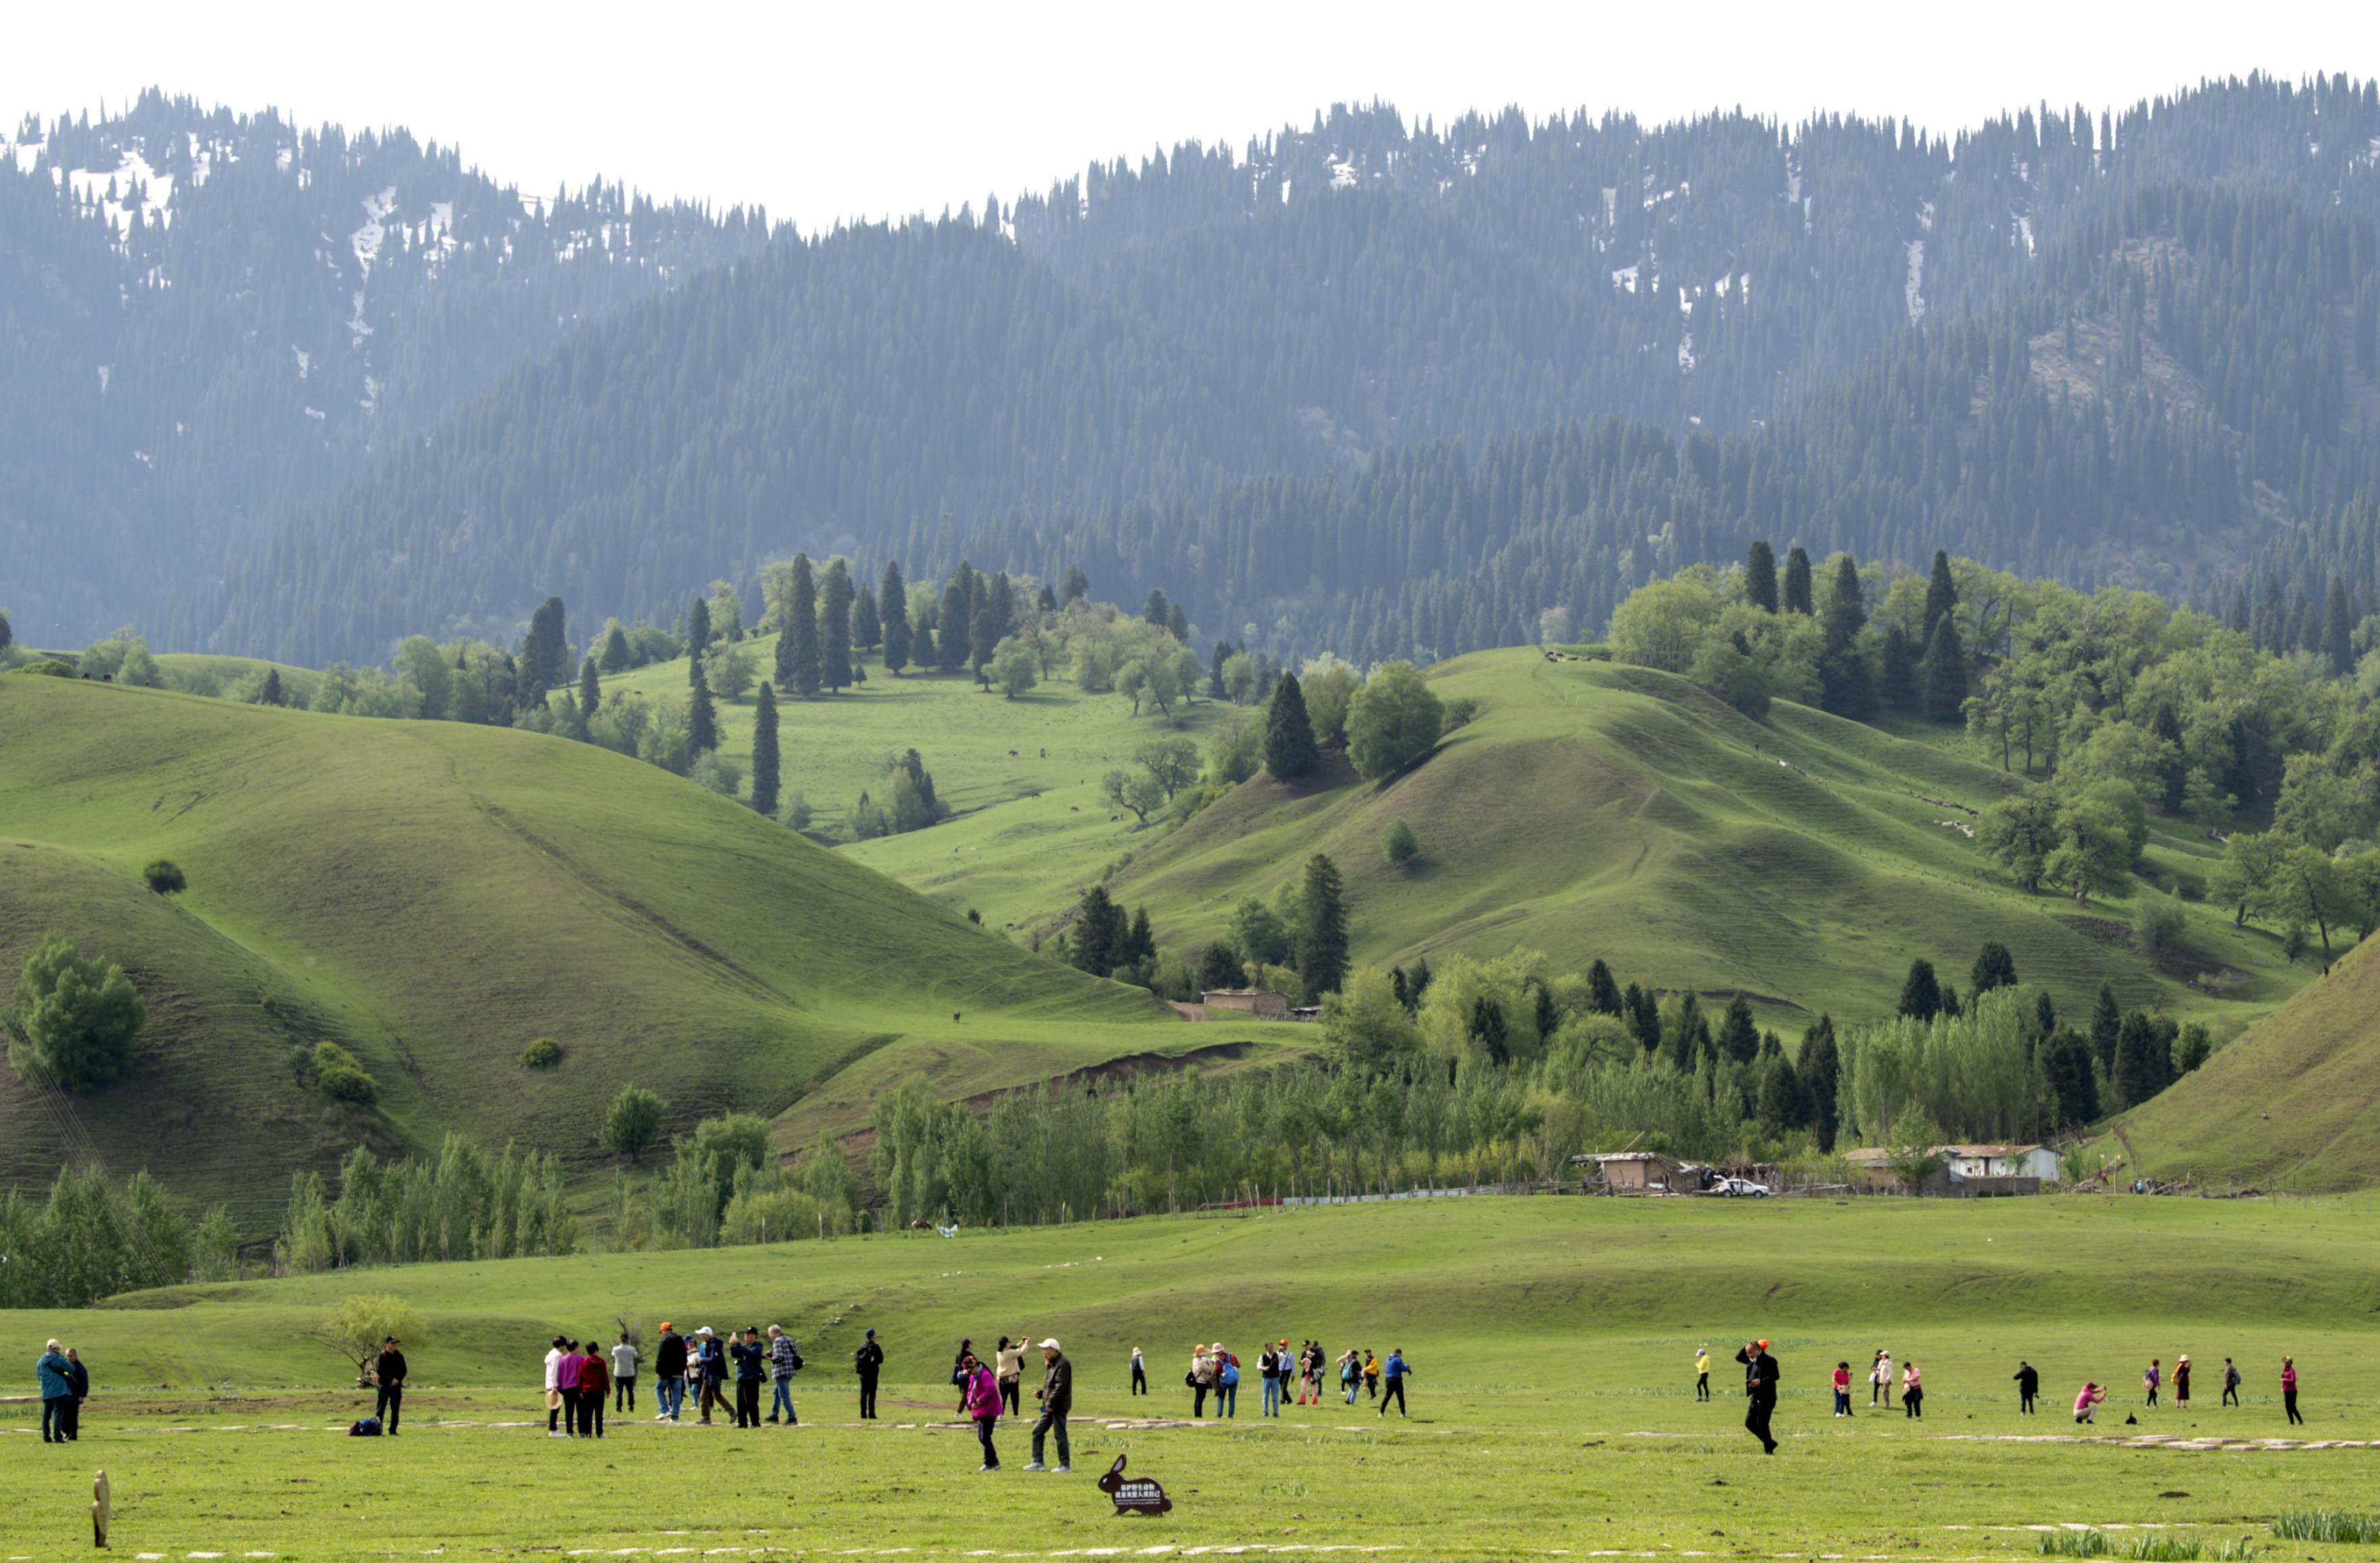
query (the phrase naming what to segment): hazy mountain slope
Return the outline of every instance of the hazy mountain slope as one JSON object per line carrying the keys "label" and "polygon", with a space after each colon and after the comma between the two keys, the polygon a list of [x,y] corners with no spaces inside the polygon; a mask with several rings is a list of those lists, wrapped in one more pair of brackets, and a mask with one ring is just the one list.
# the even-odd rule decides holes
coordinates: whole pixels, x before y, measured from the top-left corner
{"label": "hazy mountain slope", "polygon": [[128,620],[152,622],[163,602],[249,550],[273,523],[480,392],[522,356],[548,351],[575,327],[766,240],[760,214],[658,204],[605,186],[557,200],[525,196],[467,166],[453,150],[406,134],[300,129],[270,112],[243,116],[151,92],[112,119],[28,123],[0,143],[0,549],[8,558],[7,594],[20,638],[77,644]]}
{"label": "hazy mountain slope", "polygon": [[[1148,995],[1054,966],[726,800],[633,760],[567,741],[458,724],[369,721],[21,675],[0,681],[0,794],[12,800],[0,861],[0,970],[54,926],[128,966],[155,1011],[133,1073],[74,1105],[111,1161],[173,1170],[177,1187],[269,1201],[288,1164],[360,1138],[432,1146],[447,1129],[590,1157],[602,1107],[625,1082],[663,1093],[678,1124],[730,1107],[774,1116],[870,1057],[868,1080],[915,1073],[954,1095],[1041,1078],[1121,1054],[1175,1051],[1224,1037],[1179,1026]],[[287,1068],[288,1049],[326,1036],[354,1048],[382,1084],[381,1110],[358,1116],[302,1089]],[[1,1171],[25,1177],[55,1166],[58,1136],[12,1072],[0,1070]],[[140,865],[162,854],[182,864],[190,888],[169,907],[137,886]],[[565,1056],[551,1073],[525,1070],[516,1056],[539,1035],[560,1041]]]}

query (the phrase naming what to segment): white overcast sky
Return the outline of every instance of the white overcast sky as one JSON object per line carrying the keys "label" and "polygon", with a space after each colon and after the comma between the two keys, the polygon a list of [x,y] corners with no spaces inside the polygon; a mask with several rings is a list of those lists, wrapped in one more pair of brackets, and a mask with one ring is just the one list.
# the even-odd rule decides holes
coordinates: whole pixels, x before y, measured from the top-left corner
{"label": "white overcast sky", "polygon": [[1535,116],[1583,106],[1660,120],[1732,105],[1791,120],[1816,108],[1896,116],[1949,131],[2019,104],[2118,105],[2221,73],[2380,72],[2380,4],[1997,2],[1993,4],[1522,5],[1476,0],[1318,5],[1213,0],[1193,5],[569,4],[431,1],[364,6],[237,0],[162,5],[114,0],[103,7],[18,6],[0,34],[0,110],[7,119],[115,105],[150,83],[244,111],[271,104],[306,123],[408,127],[502,179],[539,192],[600,174],[660,196],[753,202],[811,229],[843,216],[899,214],[1038,188],[1087,162],[1194,138],[1234,143],[1337,102],[1386,98],[1415,118],[1517,104]]}

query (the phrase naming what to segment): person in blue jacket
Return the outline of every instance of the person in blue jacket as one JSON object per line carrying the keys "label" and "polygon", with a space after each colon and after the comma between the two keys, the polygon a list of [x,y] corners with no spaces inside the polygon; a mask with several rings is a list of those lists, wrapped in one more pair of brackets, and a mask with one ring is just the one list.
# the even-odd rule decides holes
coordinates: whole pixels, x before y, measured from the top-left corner
{"label": "person in blue jacket", "polygon": [[1399,1349],[1392,1349],[1383,1367],[1384,1390],[1378,1414],[1384,1418],[1390,1398],[1395,1399],[1402,1418],[1407,1415],[1405,1398],[1405,1381],[1413,1373]]}
{"label": "person in blue jacket", "polygon": [[35,1365],[42,1405],[42,1433],[43,1443],[66,1443],[74,1395],[72,1365],[63,1354],[59,1342],[54,1338],[47,1341],[45,1350]]}

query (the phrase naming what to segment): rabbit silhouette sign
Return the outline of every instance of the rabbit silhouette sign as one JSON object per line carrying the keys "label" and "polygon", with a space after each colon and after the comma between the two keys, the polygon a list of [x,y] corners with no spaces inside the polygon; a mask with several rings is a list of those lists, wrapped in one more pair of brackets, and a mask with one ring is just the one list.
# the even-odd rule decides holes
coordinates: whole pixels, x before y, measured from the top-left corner
{"label": "rabbit silhouette sign", "polygon": [[1119,1454],[1109,1471],[1098,1479],[1098,1488],[1111,1496],[1117,1515],[1136,1514],[1158,1516],[1170,1512],[1172,1506],[1159,1482],[1149,1478],[1126,1478],[1123,1474],[1127,1461],[1126,1455]]}

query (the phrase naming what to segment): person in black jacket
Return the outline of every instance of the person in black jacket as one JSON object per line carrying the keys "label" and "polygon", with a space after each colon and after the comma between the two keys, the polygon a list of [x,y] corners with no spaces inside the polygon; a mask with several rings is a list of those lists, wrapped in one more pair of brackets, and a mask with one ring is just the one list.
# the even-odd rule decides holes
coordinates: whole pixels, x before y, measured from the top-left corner
{"label": "person in black jacket", "polygon": [[403,1392],[407,1365],[396,1337],[389,1336],[384,1338],[375,1362],[374,1375],[377,1387],[375,1416],[382,1423],[384,1435],[397,1435]]}
{"label": "person in black jacket", "polygon": [[2018,1386],[2021,1398],[2021,1414],[2032,1414],[2034,1410],[2034,1403],[2038,1391],[2038,1372],[2024,1360],[2021,1360],[2019,1371],[2012,1376]]}
{"label": "person in black jacket", "polygon": [[65,1409],[67,1441],[79,1441],[79,1414],[81,1404],[90,1395],[90,1379],[88,1368],[79,1358],[78,1348],[68,1347],[65,1353],[68,1364],[67,1374],[73,1393]]}
{"label": "person in black jacket", "polygon": [[734,1425],[738,1428],[758,1428],[759,1424],[759,1395],[767,1355],[766,1349],[760,1344],[758,1329],[748,1325],[728,1349],[734,1360],[735,1395]]}
{"label": "person in black jacket", "polygon": [[1768,1352],[1769,1341],[1764,1339],[1747,1343],[1736,1354],[1736,1360],[1745,1366],[1748,1407],[1744,1426],[1762,1443],[1765,1453],[1773,1455],[1779,1445],[1770,1435],[1770,1421],[1775,1406],[1780,1372],[1777,1362]]}
{"label": "person in black jacket", "polygon": [[1045,1362],[1044,1386],[1036,1393],[1041,1408],[1031,1433],[1031,1459],[1026,1471],[1048,1470],[1043,1460],[1045,1434],[1054,1431],[1058,1456],[1056,1473],[1071,1473],[1067,1420],[1072,1401],[1072,1368],[1055,1338],[1045,1338],[1040,1345]]}
{"label": "person in black jacket", "polygon": [[655,1356],[657,1410],[656,1421],[679,1421],[684,1398],[687,1362],[687,1349],[685,1337],[675,1333],[671,1322],[661,1323]]}
{"label": "person in black jacket", "polygon": [[876,1337],[876,1331],[870,1327],[866,1330],[864,1342],[855,1354],[855,1368],[858,1376],[859,1417],[869,1420],[877,1419],[876,1404],[878,1378],[885,1355]]}

